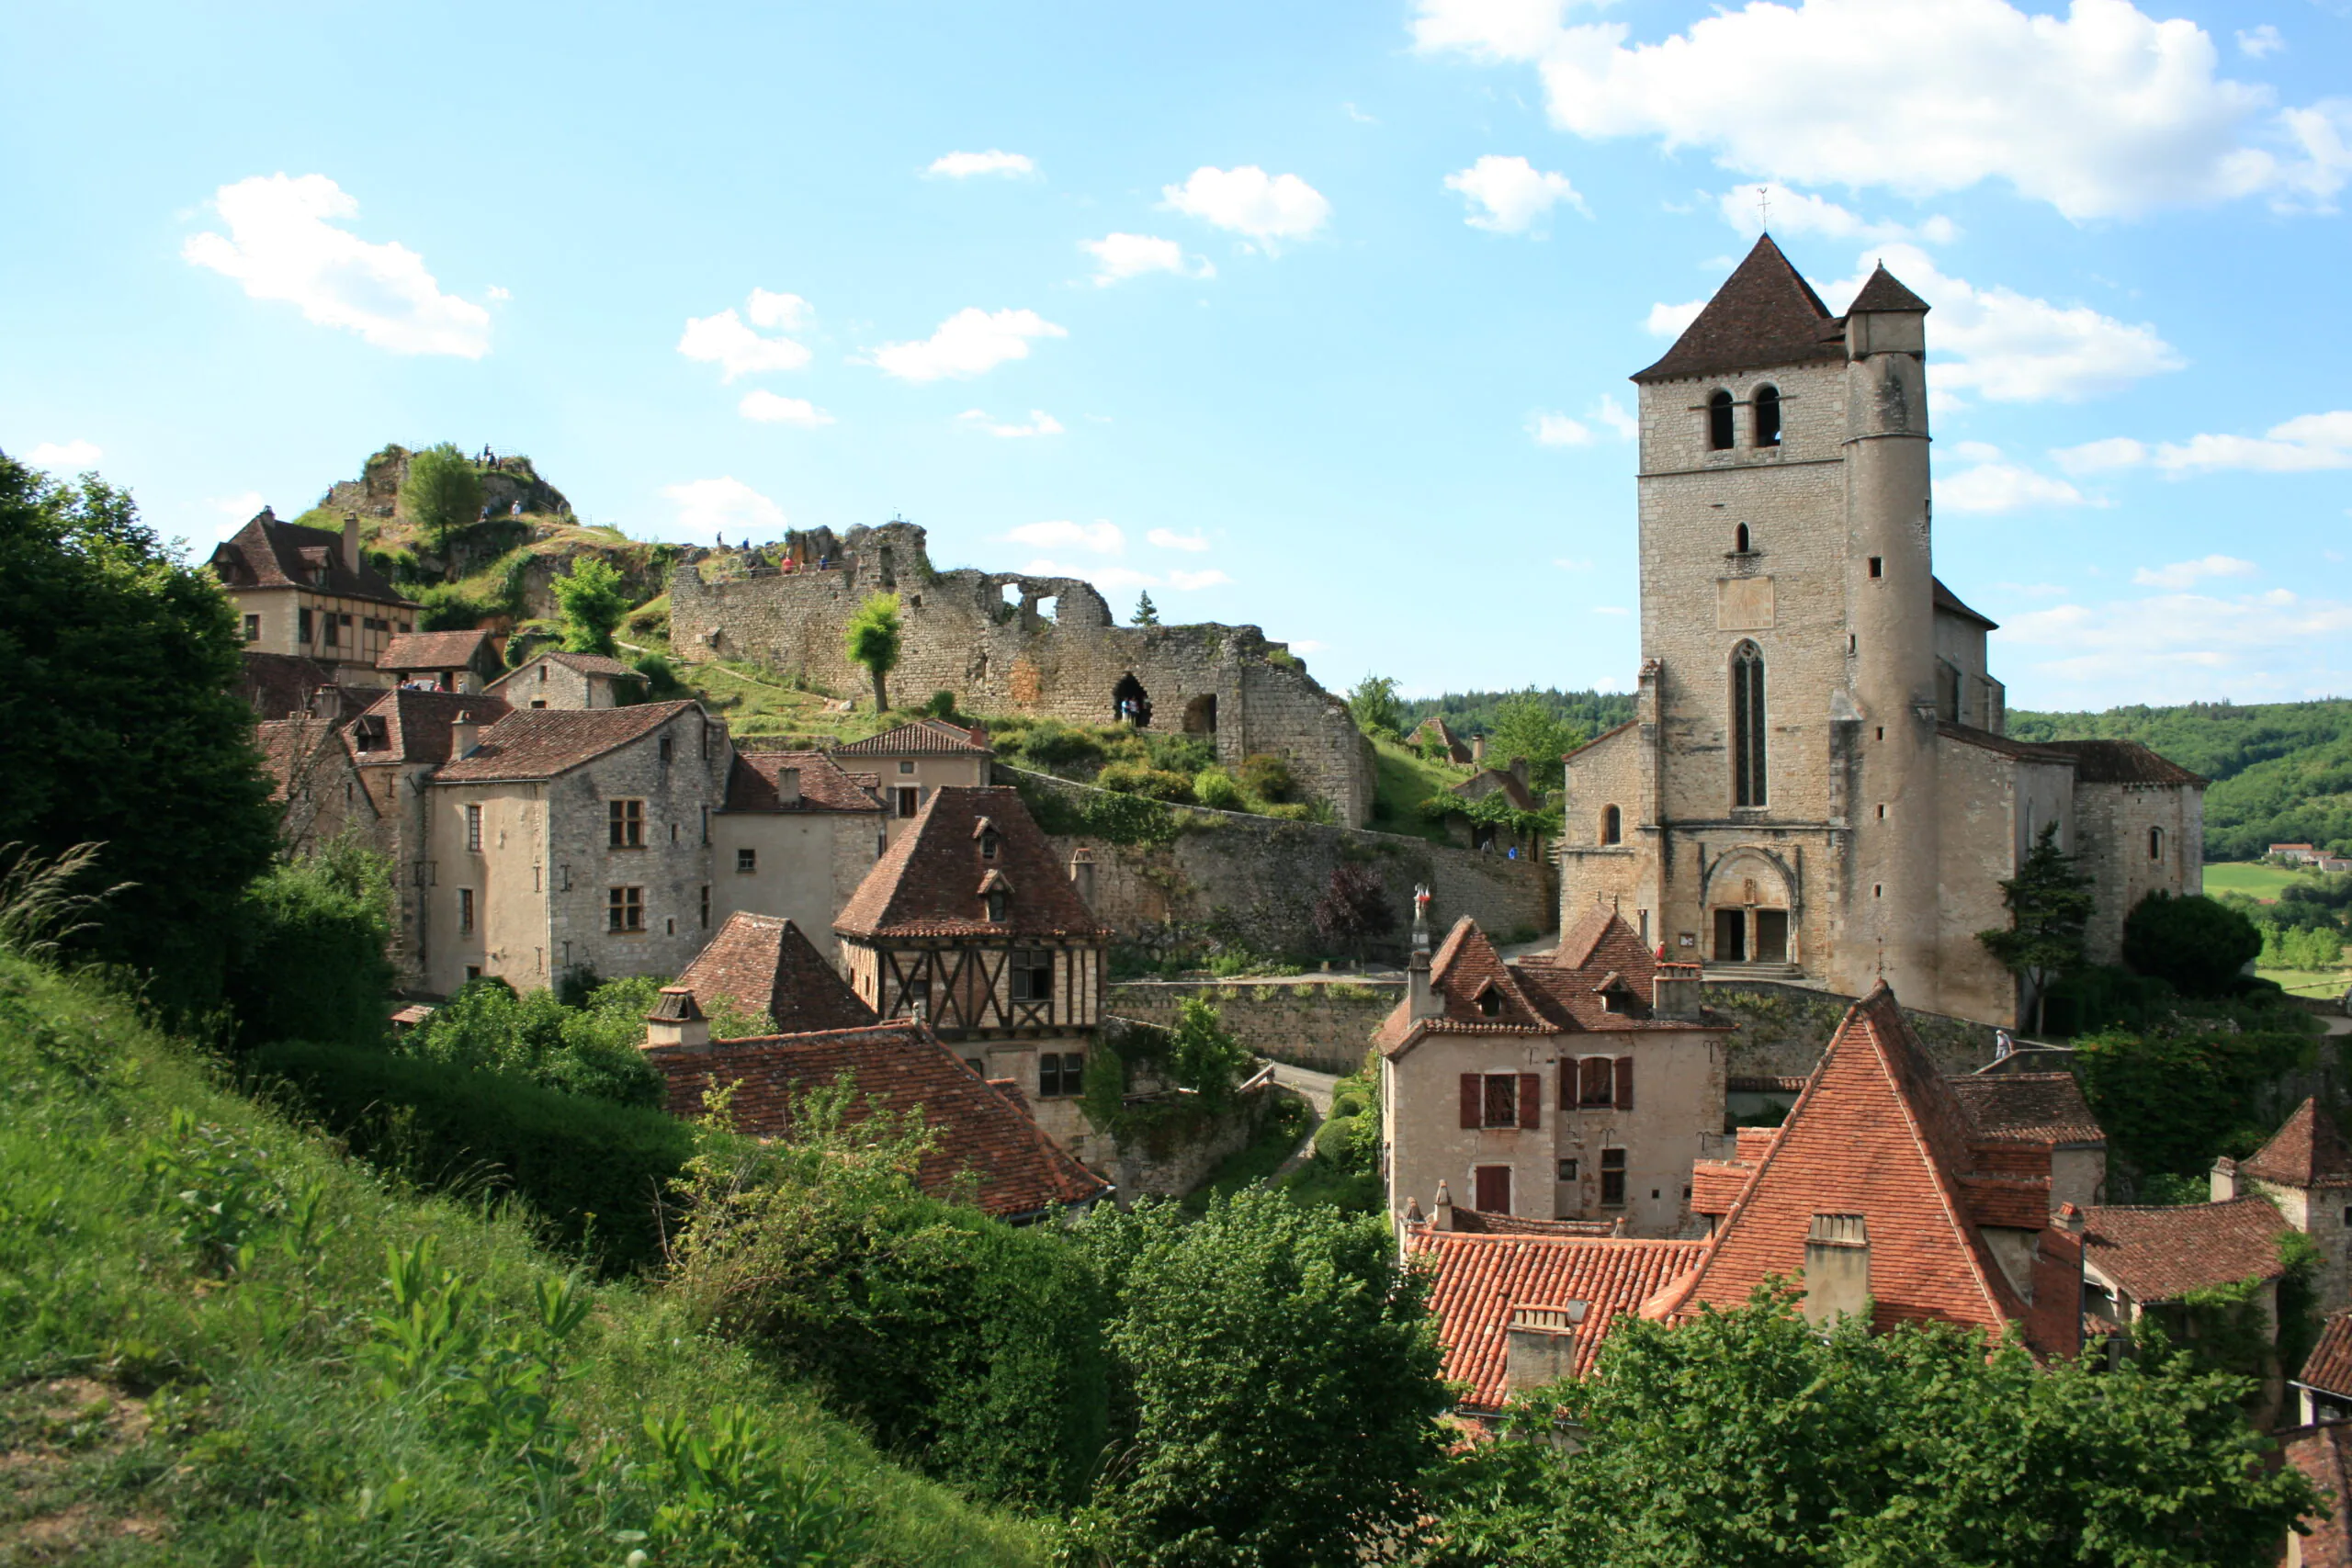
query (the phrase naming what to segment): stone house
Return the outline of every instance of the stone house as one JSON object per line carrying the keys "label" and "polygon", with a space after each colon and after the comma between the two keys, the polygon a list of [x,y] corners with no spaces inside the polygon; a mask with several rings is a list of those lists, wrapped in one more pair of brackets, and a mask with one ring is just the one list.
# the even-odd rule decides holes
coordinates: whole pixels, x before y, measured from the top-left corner
{"label": "stone house", "polygon": [[376,812],[376,850],[391,861],[395,893],[392,954],[406,989],[424,989],[424,942],[435,858],[429,832],[428,787],[432,773],[449,760],[461,725],[469,738],[508,714],[507,705],[495,697],[397,689],[383,694],[343,728],[340,737]]}
{"label": "stone house", "polygon": [[403,633],[392,637],[378,661],[378,669],[400,685],[420,684],[439,691],[469,694],[479,693],[503,674],[503,667],[493,635],[479,628],[470,630]]}
{"label": "stone house", "polygon": [[2211,1175],[2211,1196],[2217,1204],[2244,1196],[2265,1198],[2284,1215],[2286,1223],[2307,1235],[2317,1247],[2321,1259],[2314,1281],[2321,1309],[2331,1313],[2352,1306],[2352,1153],[2334,1116],[2308,1098],[2263,1147],[2243,1161],[2218,1158]]}
{"label": "stone house", "polygon": [[1596,905],[1624,908],[1645,941],[1715,969],[1860,995],[1883,977],[1917,1007],[1983,1021],[2015,1023],[2025,998],[1973,934],[2007,921],[1999,893],[2047,824],[2096,880],[2091,955],[2112,957],[2130,905],[2149,891],[2200,891],[2203,780],[2130,741],[2027,745],[2006,739],[2005,691],[1986,661],[1990,623],[1937,581],[1932,569],[1925,348],[1928,305],[1881,269],[1835,318],[1766,236],[1661,360],[1637,374],[1642,656],[1634,718],[1567,756],[1560,862],[1563,926]]}
{"label": "stone house", "polygon": [[737,751],[729,771],[723,802],[710,818],[708,851],[715,917],[722,921],[739,911],[786,917],[810,936],[829,961],[839,962],[839,947],[831,924],[884,851],[883,815],[873,773],[848,773],[825,753],[808,751]]}
{"label": "stone house", "polygon": [[1391,1212],[1431,1209],[1442,1189],[1453,1202],[1487,1216],[1612,1222],[1634,1236],[1675,1236],[1689,1229],[1691,1165],[1724,1146],[1726,1043],[1732,1023],[1701,1010],[1696,967],[1657,964],[1625,921],[1604,909],[1582,919],[1552,953],[1506,964],[1474,920],[1461,919],[1432,957],[1418,932],[1407,993],[1373,1037],[1381,1060],[1384,1172]]}
{"label": "stone house", "polygon": [[[1514,810],[1530,815],[1539,810],[1543,804],[1531,786],[1531,769],[1526,759],[1514,757],[1507,769],[1483,768],[1468,779],[1451,786],[1449,794],[1468,804],[1499,793]],[[1448,829],[1459,846],[1513,858],[1540,859],[1545,852],[1546,842],[1541,835],[1459,815],[1448,818]]]}
{"label": "stone house", "polygon": [[345,683],[343,666],[304,657],[257,652],[249,649],[243,651],[237,690],[261,721],[293,716],[319,716],[339,725],[381,698],[381,686]]}
{"label": "stone house", "polygon": [[831,756],[852,767],[875,773],[887,819],[886,828],[892,842],[909,829],[933,791],[941,787],[982,787],[990,784],[993,752],[984,728],[958,726],[944,719],[923,718],[831,750]]}
{"label": "stone house", "polygon": [[2065,1219],[2083,1237],[2084,1313],[2087,1325],[2125,1337],[2143,1317],[2154,1316],[2177,1340],[2186,1333],[2179,1304],[2193,1292],[2252,1280],[2260,1281],[2257,1302],[2274,1341],[2278,1319],[2278,1284],[2285,1270],[2278,1242],[2291,1225],[2272,1202],[2251,1196],[2214,1202],[2173,1206],[2093,1206]]}
{"label": "stone house", "polygon": [[[2352,1421],[2352,1310],[2327,1314],[2317,1340],[2290,1382],[2300,1402],[2296,1418],[2302,1427]],[[2352,1498],[2352,1489],[2341,1495]]]}
{"label": "stone house", "polygon": [[254,727],[266,773],[272,781],[271,799],[280,807],[279,841],[288,855],[312,853],[353,829],[370,849],[381,846],[380,815],[334,718],[299,715],[285,718],[262,720]]}
{"label": "stone house", "polygon": [[341,535],[279,521],[266,507],[213,552],[209,563],[235,608],[247,650],[313,660],[334,669],[336,683],[379,688],[389,683],[377,664],[393,637],[413,631],[417,608],[361,555],[357,518],[346,516]]}
{"label": "stone house", "polygon": [[514,670],[489,682],[482,689],[519,709],[580,710],[611,708],[637,701],[647,685],[647,678],[631,666],[605,656],[550,650],[535,656]]}
{"label": "stone house", "polygon": [[1415,750],[1435,749],[1445,760],[1457,765],[1470,765],[1474,760],[1472,748],[1462,740],[1440,716],[1432,716],[1416,728],[1407,740],[1408,745]]}
{"label": "stone house", "polygon": [[873,867],[834,922],[851,983],[861,998],[884,1019],[920,1020],[985,1079],[1013,1079],[1030,1098],[1037,1122],[1059,1143],[1077,1147],[1091,1131],[1080,1109],[1086,1061],[1102,1021],[1110,931],[1090,912],[1013,788],[935,786],[910,826]]}

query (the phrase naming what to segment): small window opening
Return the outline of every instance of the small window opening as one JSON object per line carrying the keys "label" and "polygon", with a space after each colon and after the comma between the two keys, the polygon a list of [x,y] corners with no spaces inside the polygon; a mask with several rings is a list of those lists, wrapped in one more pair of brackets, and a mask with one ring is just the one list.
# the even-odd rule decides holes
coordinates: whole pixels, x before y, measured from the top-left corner
{"label": "small window opening", "polygon": [[2165,856],[2165,835],[2163,827],[2151,827],[2148,836],[2149,859],[2161,862]]}
{"label": "small window opening", "polygon": [[1600,842],[1604,845],[1616,845],[1622,841],[1622,814],[1619,807],[1613,804],[1603,807],[1600,822]]}
{"label": "small window opening", "polygon": [[1709,421],[1708,425],[1710,448],[1715,450],[1729,450],[1735,446],[1735,406],[1732,395],[1728,390],[1719,389],[1711,395],[1708,405]]}
{"label": "small window opening", "polygon": [[1883,803],[1876,807],[1876,815],[1879,819],[1884,819],[1886,816],[1886,807]]}
{"label": "small window opening", "polygon": [[1622,1207],[1625,1204],[1626,1168],[1626,1151],[1623,1149],[1604,1149],[1601,1153],[1601,1204],[1606,1207]]}
{"label": "small window opening", "polygon": [[744,847],[738,849],[736,868],[739,874],[755,874],[757,869],[757,853],[755,848]]}
{"label": "small window opening", "polygon": [[1781,445],[1781,414],[1780,395],[1774,387],[1767,385],[1758,389],[1753,396],[1754,439],[1757,447],[1771,447]]}
{"label": "small window opening", "polygon": [[660,739],[658,745],[658,761],[666,764],[673,761],[673,739],[666,736]]}
{"label": "small window opening", "polygon": [[1872,556],[1868,558],[1868,576],[1871,579],[1875,580],[1883,578],[1883,561],[1882,557]]}
{"label": "small window opening", "polygon": [[1001,841],[1001,836],[991,828],[984,831],[979,844],[983,859],[994,859],[997,855]]}
{"label": "small window opening", "polygon": [[1558,1161],[1558,1180],[1565,1182],[1578,1180],[1578,1161],[1575,1158],[1565,1158]]}
{"label": "small window opening", "polygon": [[1501,1009],[1501,999],[1497,989],[1491,985],[1479,991],[1476,999],[1477,1010],[1482,1016],[1491,1018],[1499,1015]]}
{"label": "small window opening", "polygon": [[1517,1092],[1519,1085],[1517,1074],[1487,1074],[1483,1078],[1483,1122],[1487,1128],[1516,1128],[1519,1124]]}
{"label": "small window opening", "polygon": [[992,889],[985,897],[987,918],[990,923],[1002,923],[1006,920],[1009,908],[1009,896],[1001,889]]}
{"label": "small window opening", "polygon": [[1751,537],[1749,525],[1743,523],[1736,525],[1735,537],[1735,553],[1744,555],[1751,553]]}

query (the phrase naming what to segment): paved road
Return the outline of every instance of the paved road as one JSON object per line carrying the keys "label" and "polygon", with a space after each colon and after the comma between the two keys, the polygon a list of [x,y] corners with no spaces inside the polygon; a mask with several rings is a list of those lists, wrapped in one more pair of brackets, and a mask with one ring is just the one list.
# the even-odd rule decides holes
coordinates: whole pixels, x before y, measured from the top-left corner
{"label": "paved road", "polygon": [[1274,1081],[1301,1094],[1309,1103],[1319,1122],[1329,1114],[1338,1076],[1278,1063],[1272,1063]]}

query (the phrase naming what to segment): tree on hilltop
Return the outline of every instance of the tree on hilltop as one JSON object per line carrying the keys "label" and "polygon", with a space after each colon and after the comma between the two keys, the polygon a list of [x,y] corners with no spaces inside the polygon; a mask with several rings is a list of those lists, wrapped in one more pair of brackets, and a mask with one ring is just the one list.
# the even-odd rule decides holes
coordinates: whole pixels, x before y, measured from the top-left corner
{"label": "tree on hilltop", "polygon": [[869,671],[874,685],[876,716],[887,711],[887,677],[899,662],[904,642],[898,594],[879,592],[866,598],[845,629],[844,646],[847,658]]}
{"label": "tree on hilltop", "polygon": [[451,547],[458,532],[478,521],[483,502],[483,482],[474,461],[446,442],[413,454],[400,492],[400,506],[428,538],[435,552],[444,558],[450,580],[457,576]]}
{"label": "tree on hilltop", "polygon": [[1132,616],[1132,624],[1137,626],[1155,626],[1160,624],[1158,610],[1147,590],[1142,592]]}
{"label": "tree on hilltop", "polygon": [[552,580],[550,587],[560,605],[564,626],[564,647],[568,651],[613,657],[617,651],[613,635],[630,608],[629,595],[620,573],[607,561],[599,556],[584,555],[575,558],[569,575]]}

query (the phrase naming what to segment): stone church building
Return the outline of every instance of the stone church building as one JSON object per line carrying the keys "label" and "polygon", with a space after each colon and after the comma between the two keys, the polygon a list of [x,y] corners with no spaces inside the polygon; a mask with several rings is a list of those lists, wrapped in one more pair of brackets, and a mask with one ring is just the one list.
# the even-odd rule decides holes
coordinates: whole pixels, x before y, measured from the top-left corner
{"label": "stone church building", "polygon": [[1988,668],[1985,635],[1996,627],[1934,578],[1925,348],[1928,305],[1880,267],[1843,317],[1834,317],[1767,235],[1662,358],[1638,374],[1642,663],[1634,719],[1568,756],[1561,869],[1563,930],[1597,904],[1616,908],[1669,958],[1860,996],[1884,978],[1910,1007],[2012,1024],[2025,998],[1973,933],[2007,923],[1999,891],[2048,823],[2096,884],[2091,956],[2114,959],[2125,914],[2148,891],[2200,892],[2202,779],[2132,742],[2021,743],[2006,738],[2004,688]]}

